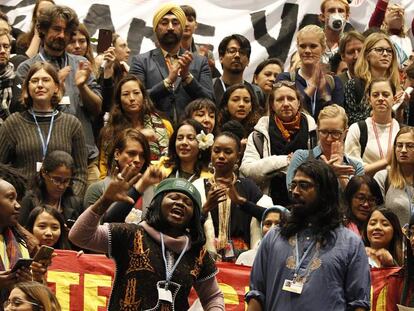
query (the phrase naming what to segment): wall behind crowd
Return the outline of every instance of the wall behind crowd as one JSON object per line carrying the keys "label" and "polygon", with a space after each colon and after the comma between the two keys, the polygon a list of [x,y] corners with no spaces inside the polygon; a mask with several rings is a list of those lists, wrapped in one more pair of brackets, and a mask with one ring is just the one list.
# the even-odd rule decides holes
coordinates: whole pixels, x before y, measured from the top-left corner
{"label": "wall behind crowd", "polygon": [[[199,0],[197,1],[174,1],[180,4],[189,4],[196,9],[199,26],[195,36],[196,42],[210,45],[214,50],[214,54],[217,64],[217,68],[221,68],[218,59],[217,46],[222,38],[233,33],[239,33],[247,37],[252,45],[252,53],[249,66],[246,70],[245,75],[249,81],[257,64],[270,56],[280,58],[288,64],[289,57],[295,49],[295,32],[304,25],[318,22],[317,17],[319,13],[321,0],[310,1],[306,0],[287,1],[283,0],[234,0],[230,1],[214,0]],[[128,38],[128,44],[131,49],[131,56],[145,52],[155,47],[152,26],[153,13],[160,4],[168,1],[130,0],[115,1],[69,0],[54,0],[57,4],[71,6],[77,13],[81,21],[85,23],[92,36],[97,38],[99,28],[105,28],[115,30],[123,37]],[[13,26],[25,31],[29,28],[34,0],[2,0],[4,4],[0,4],[0,10],[7,13]],[[350,23],[359,31],[365,30],[377,0],[354,0],[351,4],[351,12]],[[414,0],[390,0],[390,2],[398,2],[406,9],[407,27],[411,26],[411,21],[414,17]],[[414,43],[411,30],[410,35]]]}

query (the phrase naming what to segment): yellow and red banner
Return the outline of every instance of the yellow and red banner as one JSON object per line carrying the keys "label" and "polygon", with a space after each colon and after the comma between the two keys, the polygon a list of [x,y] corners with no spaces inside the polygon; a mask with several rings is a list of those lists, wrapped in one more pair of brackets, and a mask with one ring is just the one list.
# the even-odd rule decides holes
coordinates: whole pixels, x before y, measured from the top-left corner
{"label": "yellow and red banner", "polygon": [[[112,282],[114,278],[114,265],[113,261],[102,255],[83,254],[78,256],[76,252],[56,250],[57,255],[49,268],[47,280],[50,288],[55,292],[63,311],[105,311],[109,299]],[[244,295],[248,291],[250,268],[228,263],[216,263],[219,270],[217,277],[220,287],[223,292],[226,306],[226,310],[237,311],[243,311],[246,307],[244,300]],[[392,311],[397,310],[396,306],[398,293],[401,289],[400,279],[393,277],[400,268],[371,269],[372,289],[371,302],[373,311]],[[189,298],[190,306],[197,297],[193,290]]]}

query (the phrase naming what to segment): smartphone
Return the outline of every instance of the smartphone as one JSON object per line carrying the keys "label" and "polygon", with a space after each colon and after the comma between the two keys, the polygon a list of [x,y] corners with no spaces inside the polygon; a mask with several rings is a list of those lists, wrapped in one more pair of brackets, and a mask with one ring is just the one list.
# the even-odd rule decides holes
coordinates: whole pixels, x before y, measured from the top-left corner
{"label": "smartphone", "polygon": [[44,245],[42,245],[35,255],[33,259],[34,261],[47,260],[51,259],[52,255],[54,251],[54,248]]}
{"label": "smartphone", "polygon": [[33,259],[26,259],[20,258],[15,264],[12,269],[11,272],[16,272],[18,269],[26,267],[30,267],[33,261]]}
{"label": "smartphone", "polygon": [[107,29],[99,29],[98,38],[97,53],[100,54],[104,53],[111,45],[112,43],[112,31]]}

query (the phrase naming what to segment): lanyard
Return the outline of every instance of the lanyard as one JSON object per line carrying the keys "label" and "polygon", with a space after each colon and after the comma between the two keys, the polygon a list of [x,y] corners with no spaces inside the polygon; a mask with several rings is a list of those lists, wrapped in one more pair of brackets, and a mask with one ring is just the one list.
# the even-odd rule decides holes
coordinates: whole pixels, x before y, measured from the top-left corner
{"label": "lanyard", "polygon": [[35,113],[31,109],[31,113],[33,117],[36,124],[39,137],[41,141],[43,153],[42,161],[43,161],[47,153],[48,146],[50,139],[53,127],[53,123],[55,115],[55,112],[52,113],[48,134],[45,142],[43,135],[43,134],[37,120]]}
{"label": "lanyard", "polygon": [[186,235],[186,242],[185,246],[182,251],[172,268],[173,269],[169,270],[168,267],[165,250],[165,246],[164,242],[163,233],[160,232],[161,243],[162,249],[163,260],[165,265],[166,275],[166,280],[167,284],[171,279],[174,272],[185,253],[187,249],[189,243],[189,239]]}
{"label": "lanyard", "polygon": [[[66,55],[62,58],[64,58],[64,63],[62,67],[57,69],[59,69],[59,70],[67,66],[68,66],[68,60],[66,56]],[[43,62],[47,62],[50,63],[51,61],[46,60],[46,59],[42,52],[39,52],[39,55]]]}
{"label": "lanyard", "polygon": [[299,253],[298,240],[297,233],[295,237],[296,239],[295,251],[296,255],[296,265],[294,273],[294,277],[298,277],[298,273],[303,262],[307,256],[313,248],[315,246],[316,242],[317,241],[313,240],[307,249],[299,260]]}
{"label": "lanyard", "polygon": [[[190,182],[192,182],[195,176],[196,176],[195,172],[194,174],[190,176],[187,180]],[[176,178],[180,178],[179,170],[177,169],[175,176]]]}
{"label": "lanyard", "polygon": [[[380,139],[379,138],[377,129],[376,124],[373,118],[371,119],[374,132],[376,139],[376,141],[381,159],[385,159],[381,145]],[[388,143],[387,150],[387,155],[391,147],[392,141],[393,119],[391,122],[389,133]]]}
{"label": "lanyard", "polygon": [[224,82],[221,77],[219,79],[222,85],[224,91],[226,91],[227,88]]}

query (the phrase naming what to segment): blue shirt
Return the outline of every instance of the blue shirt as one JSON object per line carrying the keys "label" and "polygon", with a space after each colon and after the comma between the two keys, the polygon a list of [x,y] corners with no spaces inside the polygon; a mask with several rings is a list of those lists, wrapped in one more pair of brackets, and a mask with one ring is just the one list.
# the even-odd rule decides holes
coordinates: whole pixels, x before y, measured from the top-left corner
{"label": "blue shirt", "polygon": [[[285,280],[293,280],[294,268],[288,264],[288,258],[294,256],[296,240],[294,236],[288,240],[280,235],[280,228],[276,227],[267,233],[261,243],[253,265],[250,280],[250,290],[246,295],[247,301],[253,298],[261,302],[263,310],[281,310],[285,311],[308,310],[340,311],[351,310],[360,307],[370,310],[370,270],[366,253],[362,241],[356,234],[341,226],[333,230],[326,245],[320,248],[314,257],[316,247],[304,260],[298,275],[303,275],[304,268],[311,263],[310,272],[305,283],[301,295],[282,290]],[[312,241],[309,228],[298,233],[299,258],[303,255],[303,251]]]}

